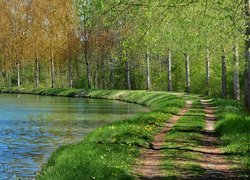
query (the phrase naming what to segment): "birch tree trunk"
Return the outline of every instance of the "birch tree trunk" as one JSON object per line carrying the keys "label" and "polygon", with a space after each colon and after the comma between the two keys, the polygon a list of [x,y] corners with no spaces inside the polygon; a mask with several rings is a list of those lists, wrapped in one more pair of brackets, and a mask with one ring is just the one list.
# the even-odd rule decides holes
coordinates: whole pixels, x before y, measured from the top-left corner
{"label": "birch tree trunk", "polygon": [[210,52],[208,48],[206,51],[206,95],[210,95],[210,73],[211,75],[210,70]]}
{"label": "birch tree trunk", "polygon": [[151,86],[150,77],[150,60],[148,46],[146,49],[146,65],[147,63],[146,71],[147,85],[147,90],[150,90]]}
{"label": "birch tree trunk", "polygon": [[17,57],[16,64],[16,66],[17,70],[16,68],[17,72],[17,86],[20,87],[21,85],[20,72],[20,61]]}
{"label": "birch tree trunk", "polygon": [[78,86],[79,80],[79,69],[78,65],[79,67],[78,62],[78,58],[75,58],[75,64],[76,68],[75,66],[76,76],[76,87],[79,88],[79,84]]}
{"label": "birch tree trunk", "polygon": [[126,57],[126,73],[127,79],[126,77],[127,81],[127,89],[130,90],[131,90],[131,75],[130,66],[130,62],[128,58],[127,52],[127,50],[125,55],[126,55],[125,59]]}
{"label": "birch tree trunk", "polygon": [[245,0],[245,8],[246,26],[246,31],[245,36],[246,34],[245,47],[245,54],[246,68],[245,73],[246,77],[245,84],[245,96],[244,100],[245,106],[247,111],[250,111],[250,0]]}
{"label": "birch tree trunk", "polygon": [[234,49],[233,47],[234,55],[234,78],[233,82],[234,86],[234,97],[236,100],[240,100],[240,92],[239,77],[239,55],[238,44],[235,44]]}
{"label": "birch tree trunk", "polygon": [[68,69],[69,67],[68,72],[69,70],[68,74],[69,72],[69,87],[72,88],[73,88],[73,83],[72,70],[72,57],[70,56],[69,60],[68,64],[69,62]]}
{"label": "birch tree trunk", "polygon": [[185,62],[186,76],[186,92],[189,93],[191,92],[190,77],[190,60],[189,55],[187,52],[185,55]]}
{"label": "birch tree trunk", "polygon": [[172,56],[171,51],[168,52],[167,67],[167,71],[168,85],[168,91],[172,91]]}
{"label": "birch tree trunk", "polygon": [[35,87],[38,88],[39,84],[39,61],[38,58],[39,60],[38,54],[36,51],[35,67]]}
{"label": "birch tree trunk", "polygon": [[221,47],[221,54],[222,52],[221,56],[221,60],[222,72],[222,97],[225,98],[227,97],[227,89],[226,74],[226,59],[224,47]]}
{"label": "birch tree trunk", "polygon": [[55,86],[55,74],[54,63],[54,59],[52,54],[50,61],[51,65],[51,87],[54,88]]}

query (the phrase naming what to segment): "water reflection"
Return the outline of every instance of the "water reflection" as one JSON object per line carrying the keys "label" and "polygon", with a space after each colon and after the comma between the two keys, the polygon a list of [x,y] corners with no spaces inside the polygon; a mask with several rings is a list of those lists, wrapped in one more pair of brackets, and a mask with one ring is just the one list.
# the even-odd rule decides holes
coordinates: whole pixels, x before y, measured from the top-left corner
{"label": "water reflection", "polygon": [[26,178],[30,179],[34,177],[34,172],[38,170],[41,165],[58,146],[75,142],[82,138],[92,130],[103,125],[117,120],[126,118],[140,112],[146,111],[145,108],[138,105],[119,102],[115,101],[86,99],[70,98],[51,97],[27,95],[18,95],[0,94],[0,179],[5,179]]}

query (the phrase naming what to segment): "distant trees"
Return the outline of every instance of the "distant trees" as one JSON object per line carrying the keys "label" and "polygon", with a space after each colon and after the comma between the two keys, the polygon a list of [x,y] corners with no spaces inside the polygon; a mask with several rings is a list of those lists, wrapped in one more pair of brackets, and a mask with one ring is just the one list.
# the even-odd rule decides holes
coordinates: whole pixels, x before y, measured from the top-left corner
{"label": "distant trees", "polygon": [[17,1],[1,1],[1,22],[2,32],[4,39],[1,39],[1,44],[5,44],[1,48],[1,54],[4,61],[8,60],[9,64],[16,69],[16,78],[12,78],[17,86],[21,85],[22,69],[27,68],[33,60],[34,64],[35,87],[39,86],[41,63],[46,63],[45,59],[50,60],[51,86],[55,88],[55,59],[58,59],[58,64],[65,59],[62,58],[62,52],[66,50],[65,43],[67,38],[67,32],[73,29],[76,30],[76,17],[74,7],[72,1],[59,1],[55,0],[51,1],[45,1],[31,0],[29,1],[23,0]]}
{"label": "distant trees", "polygon": [[[80,0],[73,1],[69,0],[54,0],[48,1],[32,0],[0,1],[1,10],[0,29],[0,86],[29,86],[74,87],[105,89],[145,89],[192,92],[240,99],[240,92],[244,89],[245,103],[248,110],[250,105],[250,85],[249,18],[249,4],[248,0],[232,2],[228,0],[215,2],[190,0],[180,1],[152,1],[148,0],[135,2],[129,1]],[[243,84],[243,76],[245,70],[245,88],[239,89]],[[245,62],[243,62],[243,51],[245,51]],[[241,12],[244,8],[244,16]]]}

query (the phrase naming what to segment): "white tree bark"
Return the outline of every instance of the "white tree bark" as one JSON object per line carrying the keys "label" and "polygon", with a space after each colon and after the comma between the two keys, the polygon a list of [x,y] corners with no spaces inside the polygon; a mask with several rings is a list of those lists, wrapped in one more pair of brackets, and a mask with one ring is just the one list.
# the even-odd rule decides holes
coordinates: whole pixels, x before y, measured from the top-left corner
{"label": "white tree bark", "polygon": [[240,100],[240,91],[239,76],[239,53],[238,44],[235,44],[233,51],[234,51],[234,78],[233,82],[234,86],[234,97],[236,100]]}
{"label": "white tree bark", "polygon": [[147,90],[150,90],[151,86],[150,75],[150,60],[148,46],[146,49],[146,63],[147,65],[146,70],[147,84]]}
{"label": "white tree bark", "polygon": [[131,90],[131,75],[130,66],[130,62],[127,56],[126,64],[126,68],[127,82],[127,86],[128,90]]}
{"label": "white tree bark", "polygon": [[16,62],[17,74],[17,86],[20,87],[21,85],[20,72],[20,61],[18,58]]}
{"label": "white tree bark", "polygon": [[172,91],[172,56],[171,51],[168,52],[167,67],[167,71],[168,85],[168,91]]}
{"label": "white tree bark", "polygon": [[206,95],[210,95],[210,73],[211,75],[210,68],[210,52],[208,48],[207,47],[206,54]]}
{"label": "white tree bark", "polygon": [[55,86],[55,74],[54,61],[53,55],[52,55],[50,60],[51,64],[51,87],[54,88]]}
{"label": "white tree bark", "polygon": [[189,55],[187,52],[185,55],[185,62],[186,76],[186,92],[189,93],[191,92],[190,76],[190,60]]}

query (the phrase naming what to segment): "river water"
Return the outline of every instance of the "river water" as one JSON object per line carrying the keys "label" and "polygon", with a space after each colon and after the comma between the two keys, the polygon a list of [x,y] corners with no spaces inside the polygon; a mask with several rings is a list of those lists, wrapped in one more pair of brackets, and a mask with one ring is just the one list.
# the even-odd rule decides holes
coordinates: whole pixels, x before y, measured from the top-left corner
{"label": "river water", "polygon": [[39,170],[41,166],[57,147],[67,144],[77,142],[94,129],[117,120],[125,119],[141,112],[148,111],[144,107],[134,104],[115,101],[78,98],[54,97],[28,95],[6,94],[0,94],[0,179],[33,179],[35,176],[35,172]]}

